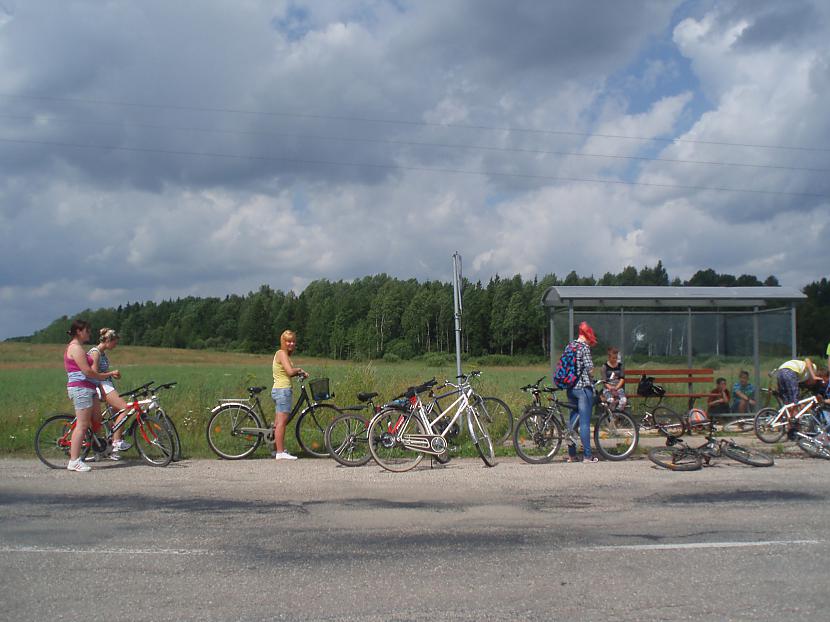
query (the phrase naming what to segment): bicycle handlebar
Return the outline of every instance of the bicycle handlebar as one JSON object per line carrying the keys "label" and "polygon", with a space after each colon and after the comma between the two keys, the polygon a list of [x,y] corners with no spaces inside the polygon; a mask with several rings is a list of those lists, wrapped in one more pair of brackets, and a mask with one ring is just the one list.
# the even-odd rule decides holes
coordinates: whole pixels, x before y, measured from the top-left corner
{"label": "bicycle handlebar", "polygon": [[120,397],[134,396],[139,394],[146,393],[154,382],[153,380],[152,380],[132,390],[125,392],[119,394]]}

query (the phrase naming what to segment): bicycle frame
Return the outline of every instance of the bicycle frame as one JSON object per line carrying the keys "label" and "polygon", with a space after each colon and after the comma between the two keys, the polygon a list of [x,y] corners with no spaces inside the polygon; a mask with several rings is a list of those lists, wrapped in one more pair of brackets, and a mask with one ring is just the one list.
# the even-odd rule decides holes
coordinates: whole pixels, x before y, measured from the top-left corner
{"label": "bicycle frame", "polygon": [[[794,403],[782,406],[778,411],[777,415],[769,423],[770,427],[777,428],[786,425],[789,420],[799,421],[803,417],[811,410],[811,408],[818,404],[820,400],[815,396],[811,396]],[[789,415],[790,411],[794,410],[796,407],[800,407],[794,415]]]}
{"label": "bicycle frame", "polygon": [[[269,421],[262,408],[259,393],[266,387],[248,387],[249,398],[223,398],[218,400],[219,404],[211,410],[212,415],[220,408],[227,405],[234,405],[251,409],[255,406],[265,427],[244,427],[234,428],[234,434],[241,434],[262,435],[266,440],[273,441],[274,427]],[[304,379],[300,383],[300,397],[294,405],[286,421],[286,426],[306,407],[316,406],[319,402],[312,399],[309,395],[305,385]]]}

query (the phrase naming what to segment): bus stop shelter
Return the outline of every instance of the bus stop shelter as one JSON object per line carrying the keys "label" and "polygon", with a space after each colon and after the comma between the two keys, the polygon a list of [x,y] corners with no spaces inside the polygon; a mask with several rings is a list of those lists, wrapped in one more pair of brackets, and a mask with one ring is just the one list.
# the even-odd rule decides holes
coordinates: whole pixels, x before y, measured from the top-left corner
{"label": "bus stop shelter", "polygon": [[541,302],[548,310],[550,342],[550,362],[553,370],[564,342],[574,338],[576,323],[585,320],[593,326],[602,344],[617,346],[624,356],[634,354],[650,357],[685,357],[688,368],[693,367],[694,356],[721,357],[732,356],[753,359],[755,392],[760,388],[760,360],[762,355],[789,358],[796,358],[796,304],[807,298],[802,292],[790,287],[679,287],[657,286],[552,286],[545,291]]}

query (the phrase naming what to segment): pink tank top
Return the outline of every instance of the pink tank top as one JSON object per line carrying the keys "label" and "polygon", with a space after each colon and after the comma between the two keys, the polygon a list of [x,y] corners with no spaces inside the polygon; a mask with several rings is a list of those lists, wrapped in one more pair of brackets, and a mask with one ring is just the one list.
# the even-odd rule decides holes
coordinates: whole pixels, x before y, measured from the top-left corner
{"label": "pink tank top", "polygon": [[[73,358],[68,357],[68,347],[64,354],[64,364],[68,379],[67,383],[67,387],[80,387],[94,389],[96,388],[95,383],[84,375]],[[86,354],[87,363],[91,366],[94,363],[92,357],[88,354]]]}

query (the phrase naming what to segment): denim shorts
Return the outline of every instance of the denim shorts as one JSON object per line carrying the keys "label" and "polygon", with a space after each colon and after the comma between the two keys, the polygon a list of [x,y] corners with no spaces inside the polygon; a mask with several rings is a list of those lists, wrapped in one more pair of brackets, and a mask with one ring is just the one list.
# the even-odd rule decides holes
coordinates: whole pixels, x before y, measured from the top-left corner
{"label": "denim shorts", "polygon": [[67,387],[67,392],[74,405],[76,411],[88,409],[93,406],[93,398],[96,393],[95,389],[84,387]]}
{"label": "denim shorts", "polygon": [[290,413],[292,406],[292,388],[283,389],[273,388],[271,394],[272,398],[275,402],[276,412],[281,412]]}

